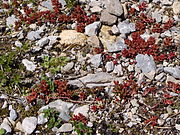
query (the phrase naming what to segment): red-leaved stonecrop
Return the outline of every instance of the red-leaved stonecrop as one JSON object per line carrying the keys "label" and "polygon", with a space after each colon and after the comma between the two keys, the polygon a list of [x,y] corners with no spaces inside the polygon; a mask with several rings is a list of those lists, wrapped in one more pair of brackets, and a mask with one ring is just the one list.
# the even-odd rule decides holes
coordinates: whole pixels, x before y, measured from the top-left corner
{"label": "red-leaved stonecrop", "polygon": [[[31,24],[35,23],[39,25],[41,25],[47,22],[54,23],[67,24],[71,24],[75,22],[77,23],[76,30],[79,32],[84,32],[84,29],[86,25],[93,23],[93,22],[98,20],[98,19],[97,15],[93,14],[91,15],[87,15],[87,14],[79,5],[75,6],[67,15],[62,9],[62,7],[61,2],[60,4],[58,0],[51,0],[53,6],[53,10],[51,12],[50,10],[44,11],[37,11],[37,9],[35,8],[30,8],[27,4],[23,4],[22,8],[25,14],[22,14],[18,8],[20,8],[19,4],[23,2],[20,0],[13,0],[11,5],[5,4],[4,2],[3,7],[7,9],[9,9],[11,6],[12,13],[15,14],[19,21],[15,22],[15,30],[17,30],[24,24],[28,25]],[[39,2],[36,3],[39,4]]]}
{"label": "red-leaved stonecrop", "polygon": [[143,54],[148,54],[153,56],[156,62],[157,61],[162,61],[166,60],[168,61],[176,57],[175,51],[176,49],[175,45],[173,44],[173,40],[171,37],[167,37],[163,38],[162,43],[161,41],[157,43],[155,38],[151,36],[146,42],[140,35],[144,34],[147,29],[149,30],[150,34],[156,33],[160,33],[160,34],[170,29],[174,25],[174,21],[171,19],[170,19],[165,23],[164,24],[160,23],[156,23],[155,19],[146,15],[143,11],[145,11],[147,7],[147,3],[143,2],[137,7],[139,7],[139,11],[134,8],[131,7],[131,5],[128,5],[129,8],[128,13],[128,18],[134,22],[135,22],[136,32],[134,32],[131,34],[132,40],[128,39],[125,40],[125,42],[128,46],[128,48],[123,50],[122,53],[122,54],[124,57],[135,58],[135,57],[138,53]]}

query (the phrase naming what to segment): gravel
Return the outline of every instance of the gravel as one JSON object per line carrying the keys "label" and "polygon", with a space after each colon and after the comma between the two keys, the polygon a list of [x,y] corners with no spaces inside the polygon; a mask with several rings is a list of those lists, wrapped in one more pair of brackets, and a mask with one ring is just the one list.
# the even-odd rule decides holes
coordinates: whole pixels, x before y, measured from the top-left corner
{"label": "gravel", "polygon": [[[3,1],[0,5],[0,96],[0,132],[4,130],[6,135],[11,134],[17,135],[26,134],[32,134],[36,135],[41,134],[89,134],[98,135],[105,134],[116,135],[145,134],[158,135],[162,134],[175,135],[179,135],[180,131],[179,118],[179,91],[180,87],[179,42],[180,33],[179,24],[180,2],[177,0],[141,0],[137,1],[129,0],[79,0],[74,3],[66,0],[41,0],[37,2],[30,2],[15,1],[17,2]],[[48,56],[47,60],[43,56]]]}

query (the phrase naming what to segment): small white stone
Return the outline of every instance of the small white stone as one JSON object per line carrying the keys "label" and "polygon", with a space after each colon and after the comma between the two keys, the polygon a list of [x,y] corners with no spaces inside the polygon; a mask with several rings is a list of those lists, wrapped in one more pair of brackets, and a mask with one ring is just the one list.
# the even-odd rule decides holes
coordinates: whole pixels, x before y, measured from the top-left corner
{"label": "small white stone", "polygon": [[163,17],[162,22],[165,23],[169,20],[169,17],[165,15],[163,15]]}
{"label": "small white stone", "polygon": [[114,67],[114,64],[111,60],[110,62],[107,62],[105,66],[107,72],[109,72],[113,71]]}
{"label": "small white stone", "polygon": [[130,128],[134,125],[132,124],[134,123],[130,122],[126,125],[129,126]]}
{"label": "small white stone", "polygon": [[172,108],[168,107],[166,108],[168,113],[168,114],[172,114],[173,110],[172,112]]}
{"label": "small white stone", "polygon": [[93,127],[93,123],[92,122],[88,122],[87,125],[89,127]]}
{"label": "small white stone", "polygon": [[120,128],[119,131],[119,133],[122,133],[124,130],[124,128]]}
{"label": "small white stone", "polygon": [[4,101],[3,106],[0,108],[4,109],[8,107],[8,102],[6,101]]}
{"label": "small white stone", "polygon": [[128,68],[129,73],[130,72],[134,71],[134,65],[129,65]]}
{"label": "small white stone", "polygon": [[24,130],[26,133],[31,134],[35,129],[37,125],[37,118],[35,117],[26,117],[22,122],[22,126]]}
{"label": "small white stone", "polygon": [[50,40],[49,39],[48,37],[45,37],[41,39],[36,43],[37,46],[42,47],[48,44]]}
{"label": "small white stone", "polygon": [[141,83],[145,80],[145,77],[143,73],[140,73],[138,77],[138,81],[137,82],[140,87]]}
{"label": "small white stone", "polygon": [[19,41],[15,41],[15,46],[18,47],[22,47],[22,43]]}
{"label": "small white stone", "polygon": [[73,130],[73,128],[71,123],[66,123],[62,125],[57,131],[58,132],[69,132]]}
{"label": "small white stone", "polygon": [[70,62],[68,63],[63,67],[62,67],[61,71],[64,72],[69,72],[74,66],[74,62]]}
{"label": "small white stone", "polygon": [[90,64],[91,62],[93,66],[97,68],[98,67],[99,67],[102,61],[102,55],[100,54],[95,54],[97,55],[93,55],[90,60]]}
{"label": "small white stone", "polygon": [[139,107],[139,104],[137,103],[137,99],[134,99],[130,101],[133,107],[134,106],[135,107]]}
{"label": "small white stone", "polygon": [[119,65],[115,65],[113,73],[116,73],[118,77],[119,76],[122,76],[123,74],[123,69],[120,63]]}
{"label": "small white stone", "polygon": [[26,70],[32,71],[32,72],[36,69],[36,65],[32,62],[26,59],[23,59],[22,62],[26,68]]}
{"label": "small white stone", "polygon": [[29,111],[30,108],[28,104],[26,107],[25,105],[25,111]]}
{"label": "small white stone", "polygon": [[79,115],[79,113],[80,113],[86,117],[88,117],[89,105],[84,105],[75,109],[73,114],[75,115]]}
{"label": "small white stone", "polygon": [[180,13],[180,2],[174,2],[172,6],[174,14],[175,13],[176,14]]}
{"label": "small white stone", "polygon": [[38,116],[37,120],[39,121],[37,122],[40,126],[40,124],[45,124],[48,120],[48,119],[44,117],[44,113],[40,113]]}
{"label": "small white stone", "polygon": [[92,6],[94,7],[90,8],[91,12],[94,13],[98,13],[102,11],[102,10],[103,9],[98,6]]}
{"label": "small white stone", "polygon": [[8,123],[4,122],[0,125],[0,128],[2,128],[6,130],[6,132],[10,132],[10,134],[12,130],[10,125]]}
{"label": "small white stone", "polygon": [[30,24],[29,27],[30,28],[34,30],[36,30],[37,26],[34,22],[33,24]]}
{"label": "small white stone", "polygon": [[176,129],[180,131],[180,124],[176,124],[175,127]]}
{"label": "small white stone", "polygon": [[18,121],[16,124],[15,129],[20,130],[18,131],[24,132],[24,130],[23,130],[21,122]]}
{"label": "small white stone", "polygon": [[4,94],[3,93],[0,97],[0,99],[8,99],[8,96]]}
{"label": "small white stone", "polygon": [[17,112],[13,109],[11,109],[10,112],[10,119],[12,120],[16,120],[17,118]]}
{"label": "small white stone", "polygon": [[15,22],[19,20],[14,16],[16,15],[13,15],[9,17],[6,19],[6,25],[9,27],[14,27],[15,26]]}
{"label": "small white stone", "polygon": [[111,29],[112,33],[115,34],[119,34],[120,32],[117,26],[115,25],[113,25]]}
{"label": "small white stone", "polygon": [[164,120],[168,118],[169,114],[168,113],[164,113],[166,114],[163,114],[163,118]]}
{"label": "small white stone", "polygon": [[162,126],[164,124],[165,120],[163,119],[158,119],[157,121],[160,126]]}
{"label": "small white stone", "polygon": [[135,114],[136,113],[138,108],[136,107],[135,107],[131,109],[132,114]]}
{"label": "small white stone", "polygon": [[165,73],[161,73],[154,78],[158,81],[160,81],[165,75]]}

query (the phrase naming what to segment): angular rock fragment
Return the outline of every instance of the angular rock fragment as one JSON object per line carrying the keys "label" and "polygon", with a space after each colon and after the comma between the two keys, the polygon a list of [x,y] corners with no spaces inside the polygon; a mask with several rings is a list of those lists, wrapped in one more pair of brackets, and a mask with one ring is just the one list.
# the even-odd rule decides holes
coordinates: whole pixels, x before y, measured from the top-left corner
{"label": "angular rock fragment", "polygon": [[123,50],[127,48],[127,45],[121,40],[118,41],[112,44],[107,44],[108,53],[109,52],[118,52]]}
{"label": "angular rock fragment", "polygon": [[62,132],[69,132],[73,130],[73,127],[71,123],[64,123],[64,124],[56,131],[61,133]]}
{"label": "angular rock fragment", "polygon": [[9,17],[6,19],[6,25],[9,27],[14,27],[15,26],[15,22],[19,20],[14,16],[16,15],[13,15]]}
{"label": "angular rock fragment", "polygon": [[85,35],[91,36],[96,35],[97,35],[98,31],[100,27],[100,22],[95,22],[91,24],[90,24],[85,27]]}
{"label": "angular rock fragment", "polygon": [[30,31],[27,35],[27,39],[31,40],[32,41],[36,40],[41,38],[41,37],[37,31]]}
{"label": "angular rock fragment", "polygon": [[174,77],[176,78],[180,78],[180,67],[166,67],[165,66],[164,71],[170,74]]}
{"label": "angular rock fragment", "polygon": [[97,55],[93,55],[90,60],[90,64],[91,62],[93,66],[97,68],[99,67],[102,61],[102,54],[95,54]]}
{"label": "angular rock fragment", "polygon": [[59,36],[61,40],[60,41],[61,44],[70,45],[84,45],[86,43],[86,39],[87,39],[86,35],[85,35],[82,33],[80,33],[74,30],[63,30],[60,34]]}
{"label": "angular rock fragment", "polygon": [[29,134],[33,133],[33,132],[35,129],[37,125],[37,118],[35,117],[26,117],[22,122],[22,127],[27,134]]}
{"label": "angular rock fragment", "polygon": [[26,70],[31,71],[33,72],[36,68],[37,66],[32,62],[26,59],[23,59],[22,62],[26,68]]}
{"label": "angular rock fragment", "polygon": [[114,64],[111,60],[110,62],[107,62],[105,66],[107,72],[109,72],[113,71],[114,67]]}
{"label": "angular rock fragment", "polygon": [[123,8],[119,0],[105,0],[106,7],[109,13],[112,14],[116,16],[121,16],[123,13]]}
{"label": "angular rock fragment", "polygon": [[147,54],[143,55],[144,54],[138,54],[136,57],[137,64],[135,65],[138,67],[142,70],[143,73],[147,73],[153,71],[157,70],[156,69],[156,65],[152,56],[150,55],[149,57]]}
{"label": "angular rock fragment", "polygon": [[110,25],[112,25],[116,23],[117,19],[117,17],[113,15],[112,15],[108,12],[109,11],[105,9],[105,11],[104,9],[101,13],[100,21],[105,24]]}
{"label": "angular rock fragment", "polygon": [[42,47],[48,44],[49,42],[49,38],[47,37],[45,37],[41,39],[36,43],[37,46]]}
{"label": "angular rock fragment", "polygon": [[88,117],[88,112],[90,108],[89,105],[84,105],[79,107],[78,107],[75,109],[73,114],[75,115],[79,115],[79,113],[80,113],[86,117]]}
{"label": "angular rock fragment", "polygon": [[107,73],[103,72],[97,72],[99,73],[92,74],[88,74],[88,75],[83,77],[76,80],[69,80],[68,84],[71,84],[79,87],[83,87],[85,86],[90,88],[98,86],[106,86],[113,85],[110,83],[116,80],[119,80],[117,81],[122,82],[122,78],[117,78]]}
{"label": "angular rock fragment", "polygon": [[137,29],[135,29],[135,24],[134,23],[130,23],[126,21],[122,22],[121,21],[118,25],[118,26],[120,33],[125,34],[132,32],[133,32]]}
{"label": "angular rock fragment", "polygon": [[174,2],[172,6],[173,10],[173,11],[175,14],[179,14],[180,12],[180,1],[175,1],[177,2]]}

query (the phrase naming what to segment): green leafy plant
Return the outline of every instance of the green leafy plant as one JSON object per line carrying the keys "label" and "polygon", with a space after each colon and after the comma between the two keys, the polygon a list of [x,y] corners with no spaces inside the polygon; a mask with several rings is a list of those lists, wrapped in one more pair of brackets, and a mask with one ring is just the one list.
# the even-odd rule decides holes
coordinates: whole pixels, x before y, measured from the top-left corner
{"label": "green leafy plant", "polygon": [[91,128],[87,126],[87,122],[88,122],[86,117],[80,113],[78,115],[74,115],[71,119],[74,126],[74,130],[76,131],[78,135],[92,135],[93,133],[93,132],[92,128]]}
{"label": "green leafy plant", "polygon": [[78,122],[74,121],[73,124],[74,125],[74,129],[77,133],[79,135],[93,135],[93,131],[92,128],[88,127],[87,125],[82,122]]}
{"label": "green leafy plant", "polygon": [[16,50],[11,50],[11,49],[7,51],[1,52],[0,57],[0,87],[4,87],[5,91],[10,94],[12,92],[11,90],[16,87],[19,87],[21,80],[23,77],[23,73],[24,67],[21,62],[20,57],[21,57],[26,53],[29,48],[29,47],[28,43],[25,43],[21,48],[19,47],[16,48]]}
{"label": "green leafy plant", "polygon": [[44,116],[45,118],[49,118],[48,119],[47,125],[49,129],[55,127],[59,127],[61,123],[61,120],[59,118],[59,112],[52,108],[47,109],[43,110]]}
{"label": "green leafy plant", "polygon": [[62,67],[66,65],[68,61],[69,63],[70,59],[66,57],[56,57],[58,58],[54,57],[45,56],[43,59],[43,63],[41,65],[48,70],[53,74],[57,74],[55,73],[60,72],[61,68]]}
{"label": "green leafy plant", "polygon": [[74,4],[75,6],[76,1],[74,0],[65,0],[68,8],[73,8]]}
{"label": "green leafy plant", "polygon": [[0,128],[0,135],[4,135],[6,131],[4,130],[6,129]]}
{"label": "green leafy plant", "polygon": [[18,69],[16,68],[20,68],[20,65],[17,65],[16,52],[11,52],[1,55],[0,56],[0,69],[1,67],[0,74],[0,82],[1,80],[0,86],[4,85],[9,86],[18,85],[18,84],[20,81],[20,74],[18,73]]}

